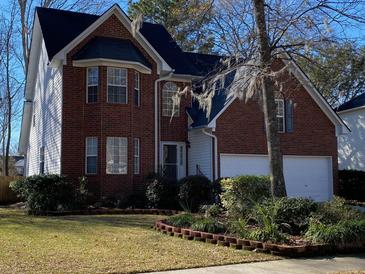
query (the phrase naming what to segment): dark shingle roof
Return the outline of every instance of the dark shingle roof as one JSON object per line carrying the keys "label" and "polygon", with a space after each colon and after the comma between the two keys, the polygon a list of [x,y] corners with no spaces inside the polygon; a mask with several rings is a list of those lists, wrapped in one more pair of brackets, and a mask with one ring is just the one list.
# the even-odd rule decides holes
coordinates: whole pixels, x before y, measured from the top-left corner
{"label": "dark shingle roof", "polygon": [[184,56],[189,59],[189,60],[195,67],[198,74],[199,75],[204,76],[213,71],[219,66],[221,58],[222,57],[218,55],[206,54],[187,52],[184,52]]}
{"label": "dark shingle roof", "polygon": [[61,50],[74,39],[99,18],[99,16],[95,15],[67,11],[49,8],[45,8],[37,7],[36,10],[40,23],[49,59],[50,60]]}
{"label": "dark shingle roof", "polygon": [[[100,16],[96,15],[67,11],[49,8],[45,8],[37,7],[36,9],[39,19],[48,55],[50,60],[61,50],[88,27],[97,20]],[[190,53],[184,53],[164,27],[161,25],[144,22],[140,31],[142,34],[166,62],[174,69],[176,74],[198,75],[202,75],[209,70],[202,67],[204,63],[211,65],[211,61],[206,61],[213,56]]]}
{"label": "dark shingle roof", "polygon": [[96,37],[91,40],[74,55],[74,60],[80,60],[98,58],[103,58],[119,60],[131,61],[140,63],[151,69],[151,65],[139,50],[133,44],[130,40],[121,39],[105,37]]}
{"label": "dark shingle roof", "polygon": [[365,91],[364,93],[358,96],[343,104],[337,108],[337,111],[342,111],[359,107],[365,106]]}
{"label": "dark shingle roof", "polygon": [[217,115],[233,98],[232,96],[228,96],[229,92],[228,91],[233,81],[236,72],[232,72],[225,76],[225,82],[224,87],[218,89],[212,99],[211,105],[211,111],[209,117],[207,117],[206,112],[201,109],[198,101],[193,101],[191,108],[187,108],[187,111],[190,117],[192,118],[193,122],[190,126],[194,128],[195,127],[202,127],[208,125]]}
{"label": "dark shingle roof", "polygon": [[140,31],[143,35],[155,49],[166,62],[174,69],[176,74],[180,74],[197,75],[196,67],[185,57],[184,53],[171,36],[165,28],[165,27],[161,25],[144,22],[142,27]]}

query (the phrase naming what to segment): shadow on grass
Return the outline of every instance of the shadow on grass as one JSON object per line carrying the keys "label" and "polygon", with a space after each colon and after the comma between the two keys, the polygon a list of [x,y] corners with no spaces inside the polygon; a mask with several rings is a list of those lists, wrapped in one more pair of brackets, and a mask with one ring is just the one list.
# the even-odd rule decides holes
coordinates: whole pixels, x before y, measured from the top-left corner
{"label": "shadow on grass", "polygon": [[36,228],[45,231],[45,230],[64,231],[68,231],[72,230],[73,233],[84,233],[86,227],[103,227],[126,228],[134,228],[149,229],[153,224],[156,219],[163,218],[163,216],[149,215],[86,215],[64,216],[53,217],[47,216],[30,216],[23,212],[18,210],[6,210],[2,209],[0,212],[0,230],[2,226],[12,226],[10,227],[18,226],[24,229],[31,229]]}

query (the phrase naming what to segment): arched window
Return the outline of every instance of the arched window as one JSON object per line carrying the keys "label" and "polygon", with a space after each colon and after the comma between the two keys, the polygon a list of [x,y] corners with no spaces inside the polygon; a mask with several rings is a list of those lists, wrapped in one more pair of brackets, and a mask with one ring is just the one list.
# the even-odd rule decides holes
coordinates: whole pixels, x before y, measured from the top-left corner
{"label": "arched window", "polygon": [[162,115],[172,117],[170,116],[178,117],[179,115],[180,107],[179,105],[175,105],[174,112],[173,114],[173,97],[176,93],[178,89],[176,84],[172,82],[168,82],[164,84],[162,91]]}

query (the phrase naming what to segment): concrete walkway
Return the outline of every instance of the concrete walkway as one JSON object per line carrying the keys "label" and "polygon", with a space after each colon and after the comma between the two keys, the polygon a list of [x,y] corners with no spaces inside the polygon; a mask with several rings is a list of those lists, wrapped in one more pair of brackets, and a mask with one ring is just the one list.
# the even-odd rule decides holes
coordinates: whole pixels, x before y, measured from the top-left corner
{"label": "concrete walkway", "polygon": [[336,273],[341,272],[356,271],[356,273],[365,273],[365,254],[355,254],[355,255],[328,257],[322,257],[303,259],[287,259],[275,261],[265,262],[251,263],[230,265],[180,270],[160,272],[154,272],[154,274],[158,273],[165,274],[204,274],[208,273],[221,274],[258,274],[256,273],[265,274],[278,274],[291,273],[295,274],[314,273]]}

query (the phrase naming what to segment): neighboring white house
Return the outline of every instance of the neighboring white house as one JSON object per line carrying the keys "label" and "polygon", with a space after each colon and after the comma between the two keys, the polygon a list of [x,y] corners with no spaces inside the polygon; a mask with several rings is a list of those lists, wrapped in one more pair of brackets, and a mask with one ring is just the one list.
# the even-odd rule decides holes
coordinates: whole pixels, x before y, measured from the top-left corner
{"label": "neighboring white house", "polygon": [[346,135],[340,135],[338,138],[338,149],[339,165],[339,169],[346,169],[361,170],[365,171],[365,92],[344,104],[339,107],[337,111],[339,115],[350,129],[352,131]]}

